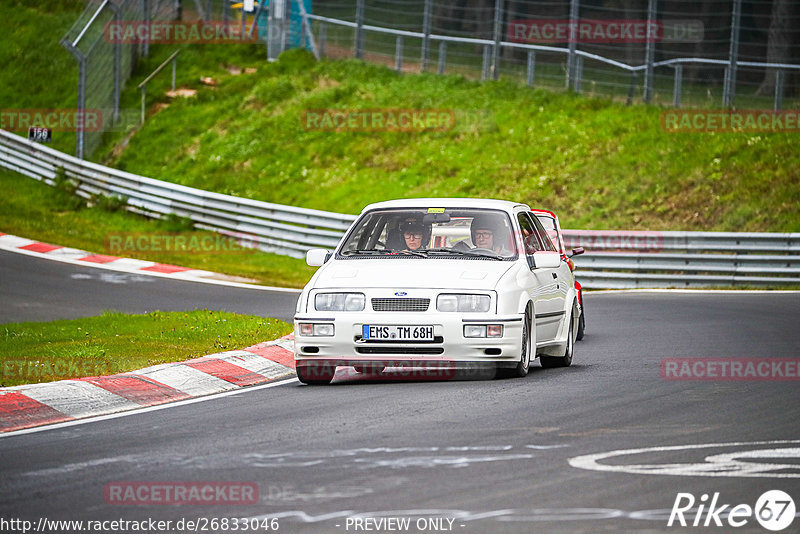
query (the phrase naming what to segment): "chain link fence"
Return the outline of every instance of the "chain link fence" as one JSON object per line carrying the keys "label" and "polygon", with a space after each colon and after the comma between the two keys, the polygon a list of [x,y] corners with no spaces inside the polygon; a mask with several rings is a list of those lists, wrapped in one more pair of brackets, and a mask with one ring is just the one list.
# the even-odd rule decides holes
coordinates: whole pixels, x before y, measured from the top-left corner
{"label": "chain link fence", "polygon": [[437,71],[484,78],[514,77],[535,86],[672,106],[708,107],[734,106],[740,109],[786,109],[800,104],[800,2],[792,0],[705,0],[701,3],[678,0],[355,0],[316,0],[314,7],[314,35],[321,52],[328,57],[360,57],[408,71]]}
{"label": "chain link fence", "polygon": [[677,107],[759,109],[788,109],[800,107],[800,3],[795,0],[706,0],[702,2],[675,0],[313,0],[287,0],[244,2],[249,12],[233,0],[92,0],[61,42],[75,57],[78,67],[78,112],[100,113],[100,119],[77,128],[76,155],[83,159],[100,145],[104,131],[126,127],[138,118],[138,113],[120,113],[119,97],[139,58],[148,55],[150,40],[116,42],[108,38],[107,26],[115,22],[196,21],[221,21],[265,42],[270,61],[286,48],[302,46],[327,57],[356,57],[387,64],[399,70],[448,72],[485,79],[511,77],[533,86]]}
{"label": "chain link fence", "polygon": [[120,116],[120,95],[126,81],[130,78],[138,58],[148,55],[149,42],[132,43],[114,42],[108,37],[107,29],[111,23],[169,20],[173,20],[178,16],[180,3],[175,0],[90,0],[81,15],[61,40],[61,44],[75,57],[78,68],[77,113],[83,118],[76,127],[76,156],[81,158],[92,153],[99,145],[105,131],[115,127],[123,127],[130,118]]}
{"label": "chain link fence", "polygon": [[[139,116],[137,110],[120,110],[120,94],[136,66],[138,59],[148,56],[151,43],[168,42],[179,44],[192,41],[191,37],[181,39],[173,26],[173,38],[163,39],[170,27],[163,23],[200,21],[212,24],[208,27],[217,30],[221,24],[228,28],[242,30],[237,36],[247,35],[261,41],[267,41],[267,21],[276,16],[293,13],[299,29],[301,10],[295,5],[293,10],[288,0],[273,1],[276,10],[274,14],[265,2],[253,2],[250,12],[245,12],[242,3],[229,0],[89,0],[84,11],[61,40],[61,44],[74,56],[78,67],[77,112],[83,121],[76,128],[76,156],[80,158],[88,157],[101,143],[104,132],[114,129],[125,129],[137,123]],[[290,27],[287,23],[286,31],[275,32],[274,56],[279,53],[278,46],[297,38],[287,34]],[[219,38],[217,31],[210,39]],[[183,30],[191,30],[191,26],[185,26]]]}

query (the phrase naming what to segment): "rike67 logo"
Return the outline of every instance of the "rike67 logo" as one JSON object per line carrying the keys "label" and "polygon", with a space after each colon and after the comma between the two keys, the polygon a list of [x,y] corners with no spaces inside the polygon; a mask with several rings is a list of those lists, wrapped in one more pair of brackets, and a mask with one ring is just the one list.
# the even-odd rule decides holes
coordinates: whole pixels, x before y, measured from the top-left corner
{"label": "rike67 logo", "polygon": [[754,518],[762,527],[771,531],[782,531],[791,525],[795,517],[796,509],[793,499],[786,493],[780,490],[770,490],[760,496],[753,507],[748,504],[720,504],[720,492],[715,492],[709,501],[709,494],[703,494],[698,501],[692,493],[678,493],[672,508],[667,526],[679,525],[683,527],[691,526],[695,527],[724,526],[736,528],[747,525]]}

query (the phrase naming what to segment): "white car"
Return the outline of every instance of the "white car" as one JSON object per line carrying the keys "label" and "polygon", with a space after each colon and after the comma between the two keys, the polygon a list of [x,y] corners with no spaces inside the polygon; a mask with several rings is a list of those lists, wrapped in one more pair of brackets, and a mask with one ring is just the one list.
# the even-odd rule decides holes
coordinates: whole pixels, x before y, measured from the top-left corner
{"label": "white car", "polygon": [[543,367],[569,366],[572,361],[577,320],[580,309],[571,270],[551,242],[543,227],[527,205],[500,200],[431,198],[387,201],[366,206],[334,251],[314,249],[307,252],[307,264],[320,267],[300,294],[294,319],[295,359],[298,378],[306,384],[328,384],[339,366],[352,366],[358,371],[380,372],[389,367],[493,367],[502,375],[525,377],[532,358],[539,356]]}

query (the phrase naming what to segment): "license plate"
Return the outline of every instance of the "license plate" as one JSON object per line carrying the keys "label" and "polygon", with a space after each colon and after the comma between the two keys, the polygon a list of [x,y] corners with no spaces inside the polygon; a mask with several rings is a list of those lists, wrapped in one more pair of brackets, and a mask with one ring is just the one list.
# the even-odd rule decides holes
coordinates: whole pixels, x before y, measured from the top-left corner
{"label": "license plate", "polygon": [[399,326],[377,325],[362,325],[362,339],[367,340],[411,341],[434,341],[433,326]]}

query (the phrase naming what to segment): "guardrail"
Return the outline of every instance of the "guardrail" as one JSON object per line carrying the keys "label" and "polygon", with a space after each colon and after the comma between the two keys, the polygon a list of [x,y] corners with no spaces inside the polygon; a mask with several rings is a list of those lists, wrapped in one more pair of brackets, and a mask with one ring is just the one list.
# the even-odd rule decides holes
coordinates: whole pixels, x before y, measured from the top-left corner
{"label": "guardrail", "polygon": [[[333,248],[355,219],[354,215],[294,207],[215,193],[140,176],[84,161],[33,142],[0,129],[0,166],[53,185],[58,168],[63,168],[67,178],[78,182],[77,194],[85,198],[98,194],[125,198],[130,211],[157,218],[170,213],[190,218],[197,227],[240,238],[244,244],[254,245],[261,250],[296,257],[303,257],[309,248]],[[588,253],[575,257],[578,279],[587,288],[684,287],[719,286],[760,286],[779,287],[787,284],[800,285],[800,233],[764,233],[616,231],[563,230],[567,250],[582,245]]]}
{"label": "guardrail", "polygon": [[241,237],[244,243],[254,244],[261,250],[302,258],[308,249],[313,247],[334,248],[355,217],[351,215],[293,207],[215,193],[140,176],[88,162],[29,141],[0,129],[0,166],[10,169],[52,185],[58,168],[63,168],[67,178],[75,180],[78,184],[77,194],[85,198],[98,194],[125,198],[130,211],[157,218],[170,213],[189,218],[200,228],[213,230],[232,237]]}

